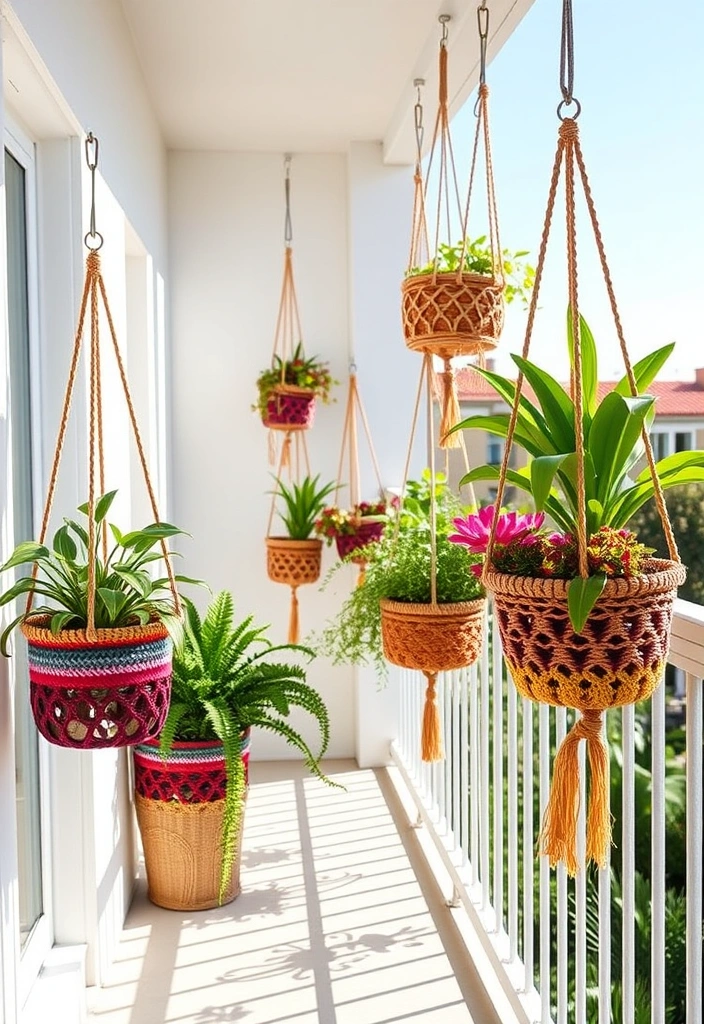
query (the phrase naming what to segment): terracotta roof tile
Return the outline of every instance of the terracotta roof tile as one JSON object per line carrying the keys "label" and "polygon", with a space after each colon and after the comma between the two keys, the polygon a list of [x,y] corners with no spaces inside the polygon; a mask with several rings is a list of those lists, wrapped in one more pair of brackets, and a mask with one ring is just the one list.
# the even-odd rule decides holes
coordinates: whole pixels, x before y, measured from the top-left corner
{"label": "terracotta roof tile", "polygon": [[[655,380],[647,391],[657,398],[656,410],[659,416],[704,417],[704,385],[694,380],[686,381],[681,380],[677,381]],[[499,400],[493,388],[469,366],[457,370],[456,377],[460,401],[486,402]],[[598,386],[599,400],[615,387],[616,381],[602,382]],[[529,399],[534,400],[535,396],[530,388],[526,386],[523,391]],[[569,390],[569,383],[562,383],[565,390]]]}

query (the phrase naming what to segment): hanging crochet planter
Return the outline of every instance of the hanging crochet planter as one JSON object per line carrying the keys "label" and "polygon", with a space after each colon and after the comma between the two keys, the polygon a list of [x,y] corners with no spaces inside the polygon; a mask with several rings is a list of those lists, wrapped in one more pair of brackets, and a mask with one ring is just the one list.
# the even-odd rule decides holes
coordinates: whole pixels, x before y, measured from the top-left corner
{"label": "hanging crochet planter", "polygon": [[299,609],[297,591],[299,586],[316,583],[320,579],[322,559],[322,541],[317,539],[297,540],[289,538],[268,536],[266,540],[267,552],[267,573],[272,582],[286,585],[291,588],[291,604],[289,622],[288,643],[299,643]]}
{"label": "hanging crochet planter", "polygon": [[[157,742],[134,747],[136,812],[144,849],[149,900],[165,909],[195,911],[208,909],[232,902],[240,893],[241,850],[246,790],[242,798],[231,866],[223,880],[223,830],[226,820],[226,767],[222,744],[214,741],[196,742],[175,742],[167,757],[162,756]],[[249,730],[241,737],[241,750],[246,772],[249,755]]]}
{"label": "hanging crochet planter", "polygon": [[[481,62],[480,85],[476,108],[477,121],[466,201],[461,200],[451,138],[448,102],[448,15],[439,16],[443,27],[439,56],[439,87],[438,106],[426,175],[422,167],[424,127],[420,88],[415,109],[415,123],[417,150],[414,179],[415,189],[409,264],[401,286],[403,335],[408,349],[441,358],[444,363],[440,447],[460,447],[458,435],[449,432],[461,419],[452,359],[458,356],[482,356],[497,346],[504,325],[504,265],[499,235],[488,118],[488,87],[485,80],[486,50],[488,35],[488,9],[483,4],[478,13]],[[466,237],[480,140],[484,153],[489,232],[489,244],[484,246],[484,237],[473,243]],[[430,250],[428,225],[429,201],[428,191],[433,163],[437,160],[437,203],[433,202],[435,222],[434,245]],[[456,231],[461,231],[461,241],[455,246]]]}
{"label": "hanging crochet planter", "polygon": [[266,411],[262,418],[264,426],[273,430],[285,431],[308,430],[313,426],[316,408],[315,392],[290,385],[278,385],[268,400]]}
{"label": "hanging crochet planter", "polygon": [[475,601],[450,604],[417,604],[386,600],[381,601],[381,621],[384,655],[389,662],[404,668],[422,671],[429,677],[441,672],[467,667],[475,662],[481,650],[485,609],[485,599]]}
{"label": "hanging crochet planter", "polygon": [[[355,551],[359,551],[370,544],[378,541],[383,533],[385,524],[377,522],[366,523],[362,521],[352,534],[340,534],[335,537],[335,543],[340,560],[351,556]],[[365,559],[353,557],[351,560],[356,564],[365,564]]]}
{"label": "hanging crochet planter", "polygon": [[153,736],[161,729],[168,711],[171,676],[171,642],[163,622],[156,622],[143,626],[96,630],[95,639],[88,640],[85,630],[72,630],[51,634],[49,616],[33,616],[20,626],[28,642],[28,652],[31,706],[37,728],[48,741],[60,746],[87,749],[125,746],[141,742]]}

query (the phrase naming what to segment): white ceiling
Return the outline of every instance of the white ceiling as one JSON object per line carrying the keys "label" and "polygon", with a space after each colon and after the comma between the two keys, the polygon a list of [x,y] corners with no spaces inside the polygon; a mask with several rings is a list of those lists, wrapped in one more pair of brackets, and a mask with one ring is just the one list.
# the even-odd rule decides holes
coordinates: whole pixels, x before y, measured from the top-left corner
{"label": "white ceiling", "polygon": [[[203,150],[344,151],[351,140],[384,140],[388,160],[408,160],[412,152],[411,109],[414,98],[413,77],[434,75],[439,37],[438,13],[452,13],[450,63],[459,53],[450,92],[456,104],[465,98],[476,81],[476,4],[459,0],[121,0],[168,147]],[[493,0],[491,6],[493,49],[500,45],[533,0]]]}

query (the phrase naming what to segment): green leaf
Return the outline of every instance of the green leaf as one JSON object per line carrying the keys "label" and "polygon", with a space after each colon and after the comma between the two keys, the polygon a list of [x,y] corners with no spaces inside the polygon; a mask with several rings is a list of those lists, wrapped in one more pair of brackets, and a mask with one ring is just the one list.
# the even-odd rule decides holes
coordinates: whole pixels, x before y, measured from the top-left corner
{"label": "green leaf", "polygon": [[[99,497],[95,503],[94,518],[95,524],[100,524],[107,514],[118,491],[113,490]],[[78,507],[78,511],[89,516],[89,503],[87,502]]]}
{"label": "green leaf", "polygon": [[[588,429],[591,419],[596,411],[598,395],[598,365],[596,344],[590,328],[583,316],[579,313],[580,346],[582,367],[583,399],[585,418],[585,434],[588,434]],[[572,315],[572,308],[568,305],[567,314],[567,332],[570,363],[574,368],[574,345]]]}
{"label": "green leaf", "polygon": [[166,523],[155,523],[147,526],[140,530],[133,531],[122,536],[121,545],[126,548],[133,547],[137,545],[145,544],[150,547],[159,540],[178,535],[184,535],[184,531],[180,530],[179,528]]}
{"label": "green leaf", "polygon": [[[658,461],[655,466],[658,476],[661,480],[670,475],[690,466],[704,467],[704,451],[698,450],[692,450],[674,453]],[[648,465],[636,478],[637,483],[651,479],[651,473]]]}
{"label": "green leaf", "polygon": [[[508,406],[512,408],[515,400],[516,384],[515,382],[496,373],[475,365],[472,370],[488,382],[496,391],[498,396],[504,400]],[[519,423],[523,427],[537,427],[545,434],[549,433],[546,421],[538,408],[522,393],[519,402]],[[455,430],[460,428],[462,424],[452,429]]]}
{"label": "green leaf", "polygon": [[26,541],[18,544],[12,555],[4,565],[0,566],[0,573],[18,565],[37,562],[51,558],[51,553],[48,548],[33,541]]}
{"label": "green leaf", "polygon": [[[670,343],[639,360],[633,367],[633,371],[639,394],[647,390],[675,348],[674,343]],[[626,397],[631,396],[631,391],[627,376],[624,376],[615,387],[615,392]]]}
{"label": "green leaf", "polygon": [[115,524],[109,523],[109,528],[117,545],[123,546],[123,534]]}
{"label": "green leaf", "polygon": [[79,538],[87,550],[89,540],[87,532],[81,525],[70,519],[64,518],[64,522]]}
{"label": "green leaf", "polygon": [[568,608],[571,624],[576,633],[581,633],[588,617],[596,602],[602,593],[606,582],[606,577],[603,573],[585,578],[579,577],[569,581],[567,587]]}
{"label": "green leaf", "polygon": [[149,575],[145,572],[141,572],[126,568],[120,565],[114,565],[113,570],[116,575],[127,583],[144,598],[148,597],[152,593],[155,588]]}
{"label": "green leaf", "polygon": [[70,622],[76,619],[76,615],[71,611],[63,611],[57,612],[52,616],[50,627],[52,634],[56,635]]}
{"label": "green leaf", "polygon": [[[654,485],[652,479],[640,482],[617,495],[607,511],[609,524],[617,529],[625,527],[633,516],[654,494]],[[670,488],[686,484],[704,482],[704,467],[698,465],[685,467],[668,474],[660,479],[662,490],[666,491]]]}
{"label": "green leaf", "polygon": [[7,647],[7,645],[10,635],[17,625],[23,621],[25,617],[25,613],[24,612],[19,615],[10,623],[6,627],[0,637],[0,654],[6,658],[10,657]]}
{"label": "green leaf", "polygon": [[597,492],[595,496],[606,508],[614,497],[626,472],[634,448],[638,442],[646,415],[653,405],[654,399],[650,396],[644,396],[627,398],[615,392],[610,392],[602,401],[593,419],[589,437],[589,451],[592,458],[597,484]]}
{"label": "green leaf", "polygon": [[[555,453],[555,448],[550,443],[549,439],[542,435],[539,428],[530,424],[519,416],[514,434],[514,442],[518,444],[534,457]],[[453,429],[479,429],[503,438],[507,437],[510,418],[509,413],[490,415],[475,415],[464,420]]]}
{"label": "green leaf", "polygon": [[70,535],[68,527],[64,525],[57,530],[53,540],[53,548],[56,553],[71,562],[75,561],[77,554],[77,547],[73,539]]}
{"label": "green leaf", "polygon": [[97,594],[101,600],[108,614],[109,619],[109,623],[115,625],[128,600],[128,595],[121,592],[102,587],[97,589]]}
{"label": "green leaf", "polygon": [[[574,532],[575,528],[574,520],[561,501],[551,495],[545,500],[544,507],[558,526],[566,532]],[[500,467],[491,465],[475,467],[460,480],[460,486],[477,481],[497,481],[500,477]],[[532,496],[532,486],[528,468],[522,471],[508,469],[506,476],[507,484],[511,484],[525,491]]]}
{"label": "green leaf", "polygon": [[567,457],[567,454],[544,456],[532,460],[530,466],[532,493],[535,505],[536,511],[542,511],[552,488],[555,474]]}
{"label": "green leaf", "polygon": [[569,397],[565,392],[560,383],[534,364],[514,354],[512,358],[535,393],[540,405],[557,453],[575,451],[574,407]]}

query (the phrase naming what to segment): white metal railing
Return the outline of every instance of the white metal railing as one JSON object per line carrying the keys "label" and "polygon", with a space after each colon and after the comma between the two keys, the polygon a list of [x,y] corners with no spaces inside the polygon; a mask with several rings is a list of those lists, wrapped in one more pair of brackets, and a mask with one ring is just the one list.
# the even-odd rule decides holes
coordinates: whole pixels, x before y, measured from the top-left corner
{"label": "white metal railing", "polygon": [[[702,894],[704,867],[703,823],[704,607],[677,601],[669,663],[685,673],[686,843],[686,869],[678,884],[670,884],[677,873],[676,851],[668,849],[666,825],[678,793],[677,764],[666,765],[666,690],[661,685],[650,702],[646,735],[651,743],[649,764],[634,706],[608,712],[609,728],[620,725],[621,737],[615,751],[621,774],[620,831],[611,855],[619,870],[583,871],[572,881],[563,868],[551,872],[546,857],[535,857],[537,835],[548,795],[552,755],[572,722],[574,713],[520,699],[507,673],[490,612],[482,656],[473,668],[439,676],[437,689],[446,751],[446,760],[430,766],[420,761],[420,726],[425,681],[419,673],[400,671],[401,709],[399,738],[391,750],[453,878],[456,894],[469,913],[518,1019],[528,1024],[637,1024],[649,999],[651,1024],[704,1024],[702,981]],[[650,857],[645,850],[643,797],[650,802]],[[583,852],[585,841],[585,773],[583,769],[579,841]],[[686,988],[677,978],[686,960]],[[686,902],[686,922],[677,928]],[[686,931],[685,953],[679,944]]]}

